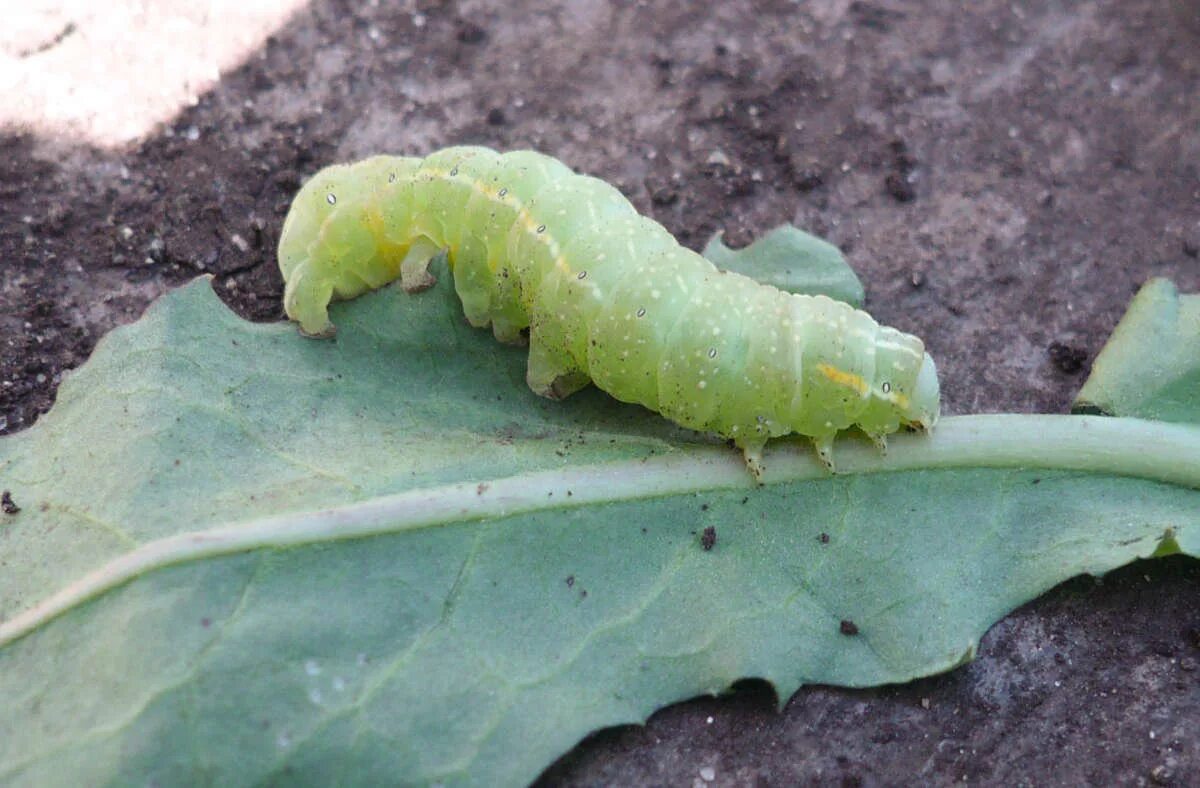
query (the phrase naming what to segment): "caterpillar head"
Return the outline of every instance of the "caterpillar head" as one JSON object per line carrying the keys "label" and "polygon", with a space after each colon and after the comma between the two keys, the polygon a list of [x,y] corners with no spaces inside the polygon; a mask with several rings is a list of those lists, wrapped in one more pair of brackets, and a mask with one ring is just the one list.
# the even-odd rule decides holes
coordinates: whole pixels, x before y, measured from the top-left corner
{"label": "caterpillar head", "polygon": [[875,379],[872,383],[873,399],[866,409],[859,417],[858,424],[869,434],[887,434],[904,427],[928,431],[937,422],[940,410],[940,395],[936,366],[920,339],[886,326],[880,326],[875,347]]}
{"label": "caterpillar head", "polygon": [[940,390],[935,363],[929,354],[925,353],[914,385],[905,407],[901,409],[900,416],[904,424],[925,431],[930,431],[940,416]]}

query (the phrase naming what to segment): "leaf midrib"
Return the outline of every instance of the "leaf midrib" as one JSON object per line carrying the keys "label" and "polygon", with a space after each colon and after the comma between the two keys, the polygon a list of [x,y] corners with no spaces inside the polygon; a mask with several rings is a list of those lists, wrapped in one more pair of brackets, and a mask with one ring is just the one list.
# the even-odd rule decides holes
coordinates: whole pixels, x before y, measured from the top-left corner
{"label": "leaf midrib", "polygon": [[[738,454],[721,447],[692,445],[667,455],[562,469],[535,471],[494,480],[468,481],[392,494],[334,507],[225,524],[147,542],[106,563],[7,621],[0,622],[0,647],[6,646],[66,612],[141,575],[173,565],[244,552],[374,536],[548,510],[717,490],[755,487]],[[1037,468],[1135,477],[1200,489],[1200,427],[1124,418],[1075,416],[994,414],[946,418],[932,435],[894,435],[889,452],[883,457],[864,441],[842,441],[837,448],[838,475],[960,468]],[[830,478],[807,448],[784,440],[768,457],[768,484]]]}

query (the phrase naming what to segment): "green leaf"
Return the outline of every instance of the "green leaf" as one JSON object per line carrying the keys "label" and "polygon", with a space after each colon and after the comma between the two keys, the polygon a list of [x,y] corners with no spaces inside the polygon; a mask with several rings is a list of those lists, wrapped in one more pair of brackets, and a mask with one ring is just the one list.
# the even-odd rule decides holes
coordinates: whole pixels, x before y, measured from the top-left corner
{"label": "green leaf", "polygon": [[724,245],[721,232],[714,235],[703,251],[703,255],[719,268],[739,273],[789,292],[812,295],[822,294],[860,308],[865,296],[862,284],[837,247],[787,223],[772,230],[743,249],[732,249]]}
{"label": "green leaf", "polygon": [[[421,783],[520,785],[593,729],[643,719],[657,708],[755,675],[771,680],[784,700],[804,682],[861,686],[903,681],[951,668],[972,656],[981,635],[995,619],[1068,577],[1167,552],[1200,553],[1200,427],[1098,417],[988,416],[948,419],[932,437],[898,435],[885,459],[863,440],[838,444],[839,476],[828,477],[800,442],[781,441],[767,454],[771,483],[758,489],[729,448],[591,390],[557,403],[536,398],[524,386],[524,354],[466,326],[451,287],[409,297],[393,287],[336,307],[337,341],[304,340],[288,325],[250,325],[225,310],[204,280],[161,298],[138,323],[106,336],[89,362],[63,382],[57,405],[30,430],[0,441],[0,484],[22,509],[0,522],[0,783],[20,785],[128,783]],[[711,551],[700,545],[706,527],[716,529]]]}
{"label": "green leaf", "polygon": [[1075,401],[1073,409],[1078,412],[1140,417],[1171,422],[1200,423],[1200,295],[1180,295],[1170,280],[1155,278],[1146,283],[1137,294],[1109,340],[1093,364],[1092,372]]}

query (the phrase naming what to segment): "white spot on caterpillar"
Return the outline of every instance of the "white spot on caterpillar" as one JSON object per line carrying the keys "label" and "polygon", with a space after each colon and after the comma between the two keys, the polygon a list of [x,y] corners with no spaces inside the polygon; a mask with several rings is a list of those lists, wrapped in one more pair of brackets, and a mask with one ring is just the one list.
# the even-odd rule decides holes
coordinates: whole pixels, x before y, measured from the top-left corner
{"label": "white spot on caterpillar", "polygon": [[919,359],[923,357],[914,349],[907,345],[892,342],[884,340],[880,340],[876,342],[878,347],[886,348],[892,350],[900,351]]}
{"label": "white spot on caterpillar", "polygon": [[336,204],[337,198],[333,193],[328,193],[326,196],[326,200],[328,204],[332,206]]}
{"label": "white spot on caterpillar", "polygon": [[313,705],[320,706],[324,705],[322,695],[319,689],[313,687],[308,694],[308,698]]}
{"label": "white spot on caterpillar", "polygon": [[310,659],[305,662],[304,667],[306,673],[310,676],[315,676],[320,675],[321,669],[317,661],[313,659]]}
{"label": "white spot on caterpillar", "polygon": [[704,380],[702,379],[697,383],[697,387],[702,390],[706,388],[707,384],[708,383]]}

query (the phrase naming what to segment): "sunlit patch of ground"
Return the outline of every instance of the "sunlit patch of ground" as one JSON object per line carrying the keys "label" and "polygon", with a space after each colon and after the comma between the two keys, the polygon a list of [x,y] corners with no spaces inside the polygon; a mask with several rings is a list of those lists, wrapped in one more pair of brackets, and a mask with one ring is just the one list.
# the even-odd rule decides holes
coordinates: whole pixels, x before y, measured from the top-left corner
{"label": "sunlit patch of ground", "polygon": [[5,12],[0,39],[0,127],[11,127],[112,147],[145,136],[155,125],[168,119],[218,82],[222,72],[236,67],[307,0],[210,0],[198,3],[173,0],[113,0],[99,3],[88,0],[31,0]]}

